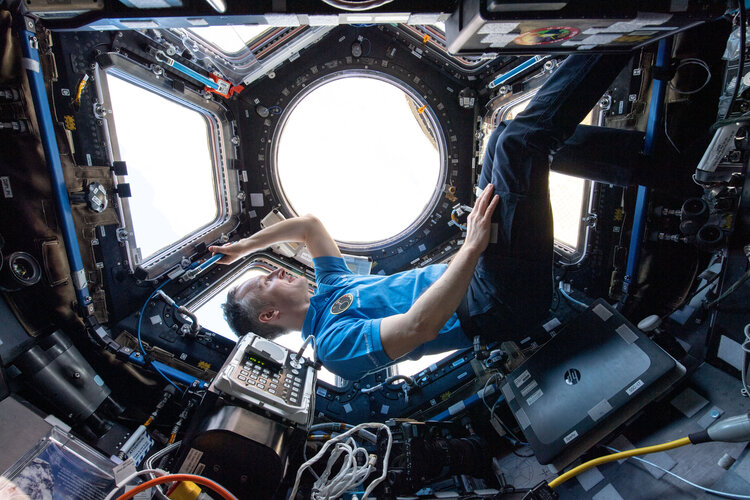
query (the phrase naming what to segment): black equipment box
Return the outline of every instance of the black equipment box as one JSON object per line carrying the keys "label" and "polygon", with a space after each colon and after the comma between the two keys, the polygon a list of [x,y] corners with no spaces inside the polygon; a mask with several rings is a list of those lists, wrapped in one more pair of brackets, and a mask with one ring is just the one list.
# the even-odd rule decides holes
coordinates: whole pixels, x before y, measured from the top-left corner
{"label": "black equipment box", "polygon": [[647,1],[616,2],[608,0],[538,1],[501,0],[464,0],[446,22],[447,51],[459,55],[467,55],[498,52],[514,54],[569,53],[584,52],[628,52],[722,15],[727,5],[715,0]]}

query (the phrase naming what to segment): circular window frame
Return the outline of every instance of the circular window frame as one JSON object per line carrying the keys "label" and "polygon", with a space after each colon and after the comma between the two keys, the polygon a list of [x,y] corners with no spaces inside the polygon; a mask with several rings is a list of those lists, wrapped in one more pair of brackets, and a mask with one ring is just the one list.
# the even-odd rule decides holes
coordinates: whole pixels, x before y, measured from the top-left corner
{"label": "circular window frame", "polygon": [[401,231],[387,238],[369,242],[353,242],[335,239],[337,243],[344,252],[364,253],[386,248],[407,239],[415,230],[421,226],[434,214],[444,193],[443,188],[446,184],[448,175],[447,161],[448,155],[448,146],[442,124],[427,100],[413,88],[397,77],[377,70],[356,68],[358,69],[347,69],[326,74],[306,85],[303,90],[296,94],[281,115],[272,135],[270,167],[269,171],[271,184],[278,195],[282,210],[292,216],[298,215],[284,189],[278,174],[278,149],[281,136],[288,120],[302,101],[311,93],[322,86],[333,81],[346,78],[371,78],[393,85],[406,94],[420,107],[425,107],[424,114],[435,135],[439,158],[439,170],[431,197],[418,217]]}

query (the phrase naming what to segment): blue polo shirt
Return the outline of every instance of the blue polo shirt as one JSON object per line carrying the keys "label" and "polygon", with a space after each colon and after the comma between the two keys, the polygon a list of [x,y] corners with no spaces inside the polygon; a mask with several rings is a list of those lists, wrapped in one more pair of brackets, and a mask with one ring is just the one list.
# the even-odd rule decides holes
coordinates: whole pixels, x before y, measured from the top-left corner
{"label": "blue polo shirt", "polygon": [[[313,333],[316,339],[318,358],[328,370],[348,380],[356,380],[367,374],[384,368],[398,361],[390,359],[384,351],[380,337],[380,323],[382,318],[407,312],[420,295],[440,277],[446,269],[447,265],[434,265],[390,275],[355,275],[348,268],[342,258],[327,256],[313,259],[317,288],[316,293],[311,297],[310,304],[302,329],[303,338]],[[455,312],[440,331],[437,339],[424,344],[398,360],[417,359],[426,354],[433,354],[450,350],[471,347],[471,343],[462,331]]]}

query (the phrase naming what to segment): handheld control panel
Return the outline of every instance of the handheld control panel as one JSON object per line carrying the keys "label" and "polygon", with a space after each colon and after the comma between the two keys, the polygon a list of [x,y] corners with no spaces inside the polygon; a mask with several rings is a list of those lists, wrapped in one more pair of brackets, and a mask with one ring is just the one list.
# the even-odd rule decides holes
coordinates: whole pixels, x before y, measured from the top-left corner
{"label": "handheld control panel", "polygon": [[280,345],[251,333],[242,337],[215,380],[212,387],[234,397],[261,408],[301,426],[308,427],[314,410],[314,396],[313,392],[316,380],[316,373],[313,367],[296,359],[295,353]]}

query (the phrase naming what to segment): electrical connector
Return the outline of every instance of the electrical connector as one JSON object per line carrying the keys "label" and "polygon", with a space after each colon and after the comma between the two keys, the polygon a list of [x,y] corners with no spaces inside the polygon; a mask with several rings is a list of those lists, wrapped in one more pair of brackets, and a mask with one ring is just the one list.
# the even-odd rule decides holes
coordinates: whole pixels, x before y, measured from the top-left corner
{"label": "electrical connector", "polygon": [[558,494],[550,487],[545,480],[534,487],[524,495],[523,500],[552,500],[558,498]]}
{"label": "electrical connector", "polygon": [[208,494],[202,492],[201,488],[196,484],[190,481],[180,481],[173,490],[169,492],[167,496],[172,500],[213,500]]}
{"label": "electrical connector", "polygon": [[498,434],[501,437],[505,436],[507,433],[501,423],[498,417],[493,413],[491,416],[490,421],[491,424],[494,429]]}

